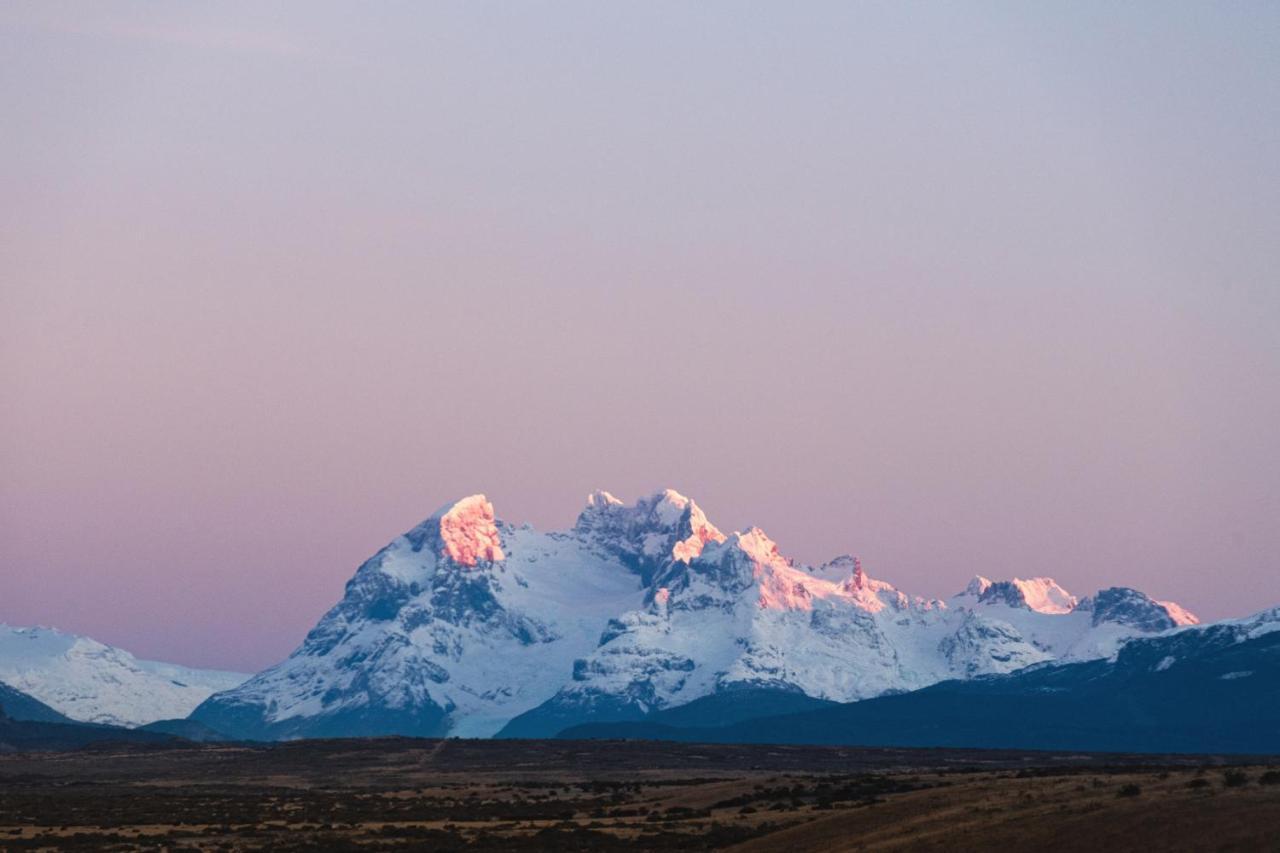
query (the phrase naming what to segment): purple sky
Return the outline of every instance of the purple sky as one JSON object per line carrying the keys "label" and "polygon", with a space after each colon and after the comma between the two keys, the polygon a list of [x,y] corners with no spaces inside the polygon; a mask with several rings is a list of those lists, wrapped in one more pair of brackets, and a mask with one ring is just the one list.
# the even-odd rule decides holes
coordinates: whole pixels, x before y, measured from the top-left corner
{"label": "purple sky", "polygon": [[918,595],[951,595],[971,576],[1052,575],[1076,594],[1130,584],[1216,619],[1280,603],[1280,3],[743,4],[384,4],[356,7],[35,2],[0,7],[0,621],[58,625],[156,658],[253,670],[287,655],[365,557],[450,499],[483,490],[505,519],[564,529],[595,487],[629,499],[667,485],[693,496],[722,529],[761,525],[789,556],[812,562],[855,551],[871,573]]}

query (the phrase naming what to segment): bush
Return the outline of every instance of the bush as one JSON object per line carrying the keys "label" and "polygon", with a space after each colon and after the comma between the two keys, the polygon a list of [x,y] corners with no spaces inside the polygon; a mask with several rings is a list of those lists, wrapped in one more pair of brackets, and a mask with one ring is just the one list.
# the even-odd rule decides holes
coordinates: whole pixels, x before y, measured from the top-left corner
{"label": "bush", "polygon": [[1259,779],[1259,783],[1263,785],[1271,785],[1280,784],[1280,770],[1267,770]]}
{"label": "bush", "polygon": [[1243,771],[1237,770],[1229,770],[1224,773],[1224,784],[1228,787],[1238,787],[1246,785],[1250,779]]}
{"label": "bush", "polygon": [[1117,792],[1117,796],[1122,798],[1137,797],[1141,795],[1141,788],[1136,784],[1130,783],[1122,786]]}
{"label": "bush", "polygon": [[1187,783],[1187,788],[1198,789],[1208,788],[1210,784],[1206,778],[1199,778],[1194,778]]}

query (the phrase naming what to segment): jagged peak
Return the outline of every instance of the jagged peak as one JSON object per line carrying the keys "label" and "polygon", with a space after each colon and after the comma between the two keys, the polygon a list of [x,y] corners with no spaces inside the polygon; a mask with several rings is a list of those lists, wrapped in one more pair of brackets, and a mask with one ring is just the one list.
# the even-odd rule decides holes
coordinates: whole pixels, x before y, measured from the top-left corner
{"label": "jagged peak", "polygon": [[646,498],[640,500],[637,504],[646,504],[651,506],[654,513],[667,524],[677,524],[687,508],[697,505],[691,499],[672,489],[668,488],[654,493]]}
{"label": "jagged peak", "polygon": [[729,575],[738,578],[738,582],[745,582],[752,578],[759,578],[775,570],[786,569],[805,577],[809,575],[792,567],[790,561],[781,555],[775,542],[759,527],[752,527],[744,531],[735,531],[718,541],[710,542],[698,557],[689,562],[694,571],[705,572],[710,566],[729,571]]}
{"label": "jagged peak", "polygon": [[991,582],[979,595],[979,601],[985,603],[997,603],[1027,609],[1046,614],[1066,614],[1075,609],[1079,601],[1050,577],[1035,577],[1027,579],[1016,578],[1006,581]]}
{"label": "jagged peak", "polygon": [[991,586],[993,581],[986,577],[981,575],[975,575],[969,582],[959,596],[981,597]]}
{"label": "jagged peak", "polygon": [[587,509],[599,509],[616,506],[621,507],[625,503],[606,490],[596,490],[587,496]]}
{"label": "jagged peak", "polygon": [[1181,626],[1197,625],[1201,623],[1199,617],[1177,603],[1170,601],[1163,601],[1157,600],[1156,603],[1164,608],[1176,625]]}
{"label": "jagged peak", "polygon": [[501,547],[501,538],[495,522],[494,507],[483,494],[476,494],[443,506],[428,520],[438,526],[441,556],[445,556],[460,565],[472,567],[481,561],[492,562],[503,560],[505,556]]}
{"label": "jagged peak", "polygon": [[737,593],[753,589],[757,605],[762,610],[808,610],[812,608],[813,587],[834,588],[833,584],[813,578],[806,572],[796,569],[779,551],[776,543],[760,528],[753,526],[744,531],[735,531],[722,542],[708,547],[696,565],[703,560],[718,564],[728,570],[726,577],[732,579],[730,589]]}
{"label": "jagged peak", "polygon": [[[776,543],[760,528],[752,527],[746,531],[733,533],[721,544],[710,546],[700,560],[732,568],[732,574],[740,588],[755,586],[758,606],[764,610],[810,610],[818,600],[837,599],[852,602],[864,611],[877,612],[890,606],[898,611],[911,606],[911,601],[889,583],[871,578],[863,568],[860,558],[844,555],[828,562],[818,569],[797,565],[781,554]],[[934,604],[921,601],[920,607],[933,608]]]}
{"label": "jagged peak", "polygon": [[858,557],[847,554],[842,554],[815,568],[809,568],[808,571],[815,577],[833,582],[842,582],[854,576],[861,568],[861,562]]}
{"label": "jagged peak", "polygon": [[1079,602],[1078,609],[1093,613],[1092,621],[1095,626],[1107,622],[1127,625],[1151,632],[1169,630],[1176,627],[1199,624],[1199,619],[1176,603],[1156,601],[1141,591],[1127,587],[1112,587],[1098,591],[1096,595]]}
{"label": "jagged peak", "polygon": [[816,569],[809,570],[814,577],[837,584],[847,593],[856,593],[862,591],[878,592],[893,589],[891,585],[885,582],[871,578],[865,571],[860,557],[845,554],[832,559]]}
{"label": "jagged peak", "polygon": [[776,544],[761,528],[753,526],[744,532],[734,532],[725,542],[750,557],[752,561],[760,565],[771,565],[783,559],[779,552]]}
{"label": "jagged peak", "polygon": [[630,507],[607,491],[597,491],[588,496],[586,506],[578,518],[574,528],[577,533],[594,537],[610,548],[632,554],[642,561],[650,564],[670,559],[686,563],[701,554],[707,542],[722,542],[725,538],[724,534],[710,522],[696,502],[672,489],[664,489],[639,499]]}

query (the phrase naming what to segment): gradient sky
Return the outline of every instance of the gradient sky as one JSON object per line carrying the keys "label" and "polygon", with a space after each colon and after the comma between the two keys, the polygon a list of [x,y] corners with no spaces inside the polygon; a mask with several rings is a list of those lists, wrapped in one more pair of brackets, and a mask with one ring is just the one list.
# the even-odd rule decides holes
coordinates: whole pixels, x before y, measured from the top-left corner
{"label": "gradient sky", "polygon": [[288,654],[366,556],[452,498],[485,491],[505,519],[564,529],[595,487],[630,499],[666,485],[692,495],[725,530],[758,524],[801,561],[858,552],[872,574],[931,597],[957,592],[970,576],[1051,575],[1079,595],[1113,584],[1135,586],[1216,619],[1280,603],[1280,3],[1162,3],[801,3],[117,4],[4,3],[0,24],[0,621],[57,625],[160,659],[253,670]]}

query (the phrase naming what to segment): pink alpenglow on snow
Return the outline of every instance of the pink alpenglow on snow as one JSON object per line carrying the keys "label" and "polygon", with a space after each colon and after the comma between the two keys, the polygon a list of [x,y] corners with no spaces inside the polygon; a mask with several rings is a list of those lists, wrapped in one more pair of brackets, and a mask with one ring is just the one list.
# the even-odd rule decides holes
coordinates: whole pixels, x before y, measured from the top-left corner
{"label": "pink alpenglow on snow", "polygon": [[1063,614],[1071,612],[1078,603],[1078,599],[1067,591],[1051,578],[1043,577],[1037,577],[1029,579],[1014,578],[1009,583],[1018,588],[1024,597],[1028,608],[1038,612],[1050,614]]}
{"label": "pink alpenglow on snow", "polygon": [[[641,550],[649,557],[668,556],[686,564],[701,554],[708,542],[724,543],[726,536],[710,522],[696,502],[672,489],[665,489],[636,501],[635,507],[629,507],[608,491],[598,490],[588,496],[586,509],[579,520],[579,527],[603,524],[607,526],[612,524],[652,526],[641,542]],[[688,535],[671,543],[669,532],[678,529],[687,513]]]}
{"label": "pink alpenglow on snow", "polygon": [[[788,610],[812,610],[812,597],[815,592],[820,593],[825,590],[810,590],[806,582],[815,580],[810,576],[793,568],[787,559],[779,553],[776,543],[757,527],[752,527],[744,533],[737,533],[728,541],[747,556],[751,563],[752,575],[758,586],[759,593],[758,604],[763,609]],[[816,581],[834,587],[829,582]]]}
{"label": "pink alpenglow on snow", "polygon": [[673,548],[672,553],[674,559],[687,563],[702,553],[707,543],[713,541],[721,544],[727,537],[711,523],[697,504],[680,494],[669,489],[664,492],[664,500],[681,511],[689,509],[690,515],[689,521],[692,531],[688,537],[676,543]]}
{"label": "pink alpenglow on snow", "polygon": [[1157,601],[1156,603],[1164,607],[1170,617],[1176,625],[1182,626],[1195,625],[1200,624],[1200,619],[1195,615],[1177,603],[1170,601]]}
{"label": "pink alpenglow on snow", "polygon": [[505,556],[502,550],[500,534],[495,524],[494,508],[483,494],[476,494],[442,508],[437,514],[443,555],[461,565],[474,566],[480,561],[493,562],[503,560]]}
{"label": "pink alpenglow on snow", "polygon": [[[868,612],[878,612],[891,604],[900,608],[908,604],[908,598],[889,584],[866,576],[859,558],[846,556],[840,557],[811,572],[796,566],[778,552],[777,545],[761,529],[753,527],[745,533],[736,533],[729,541],[751,560],[753,577],[758,585],[758,605],[764,610],[812,610],[815,600],[841,600],[849,602]],[[921,599],[921,606],[932,606]]]}

